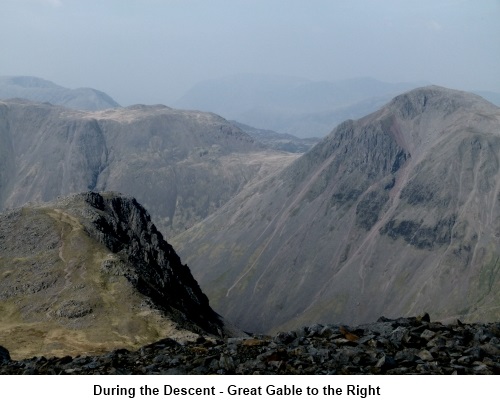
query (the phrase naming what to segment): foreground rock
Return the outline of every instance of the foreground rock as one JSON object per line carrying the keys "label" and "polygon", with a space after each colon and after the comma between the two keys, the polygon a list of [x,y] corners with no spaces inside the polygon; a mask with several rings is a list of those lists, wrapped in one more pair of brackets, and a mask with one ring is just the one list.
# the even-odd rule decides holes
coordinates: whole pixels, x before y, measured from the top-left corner
{"label": "foreground rock", "polygon": [[282,332],[273,337],[259,336],[221,340],[208,339],[201,337],[195,342],[182,345],[170,339],[165,339],[135,351],[117,350],[101,356],[51,358],[37,357],[20,361],[9,361],[8,355],[0,366],[0,374],[310,374],[500,374],[500,323],[484,324],[463,324],[459,321],[452,326],[430,321],[428,314],[418,318],[401,318],[394,320],[380,318],[378,322],[349,329],[340,325],[316,325],[289,332]]}
{"label": "foreground rock", "polygon": [[207,298],[187,267],[158,231],[147,212],[136,200],[113,193],[93,193],[89,192],[65,197],[53,203],[28,205],[0,215],[0,345],[6,346],[14,360],[38,355],[59,356],[87,353],[100,354],[118,348],[136,349],[165,337],[181,341],[196,339],[201,333],[225,337],[228,332],[222,319],[211,309]]}

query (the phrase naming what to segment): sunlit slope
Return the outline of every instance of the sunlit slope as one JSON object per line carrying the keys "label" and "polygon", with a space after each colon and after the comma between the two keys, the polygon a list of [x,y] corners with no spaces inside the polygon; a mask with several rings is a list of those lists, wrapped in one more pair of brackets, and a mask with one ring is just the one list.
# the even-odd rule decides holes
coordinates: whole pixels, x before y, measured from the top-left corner
{"label": "sunlit slope", "polygon": [[180,259],[157,231],[145,210],[134,200],[111,194],[88,193],[71,196],[57,202],[43,205],[29,205],[0,215],[0,343],[8,348],[13,357],[23,358],[35,355],[60,355],[104,352],[118,348],[134,348],[167,337],[183,340],[196,338],[197,333],[218,335],[226,332],[221,318],[211,310],[206,297],[192,277],[188,267],[181,264]]}

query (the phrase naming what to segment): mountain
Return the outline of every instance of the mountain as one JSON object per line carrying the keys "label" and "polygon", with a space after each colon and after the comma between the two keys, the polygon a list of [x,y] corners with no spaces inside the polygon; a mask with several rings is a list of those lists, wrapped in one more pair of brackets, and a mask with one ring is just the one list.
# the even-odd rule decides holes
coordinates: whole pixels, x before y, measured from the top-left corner
{"label": "mountain", "polygon": [[69,108],[93,111],[119,107],[118,103],[105,93],[91,88],[68,89],[46,80],[40,78],[29,76],[0,76],[0,99],[4,99],[19,98],[42,102],[48,102],[55,105],[65,106]]}
{"label": "mountain", "polygon": [[133,199],[110,193],[101,194],[89,192],[65,197],[55,202],[43,204],[31,204],[0,214],[0,340],[15,359],[36,355],[70,355],[86,353],[100,353],[118,348],[136,348],[166,337],[182,340],[195,339],[200,333],[219,336],[230,333],[231,327],[226,328],[221,318],[213,311],[187,266],[182,264],[176,253],[157,230],[146,210]]}
{"label": "mountain", "polygon": [[474,93],[482,97],[492,103],[498,106],[500,106],[500,93],[493,92],[489,91],[474,91]]}
{"label": "mountain", "polygon": [[244,329],[264,332],[313,323],[341,322],[352,324],[374,321],[380,316],[397,317],[428,312],[435,319],[446,321],[458,317],[470,321],[497,321],[500,299],[500,109],[476,95],[430,85],[399,95],[379,110],[359,120],[348,120],[336,127],[331,134],[281,172],[243,191],[210,217],[173,239],[217,311]]}
{"label": "mountain", "polygon": [[257,180],[296,159],[297,155],[267,150],[238,128],[215,114],[177,110],[160,105],[152,106],[140,105],[94,112],[77,111],[57,106],[20,100],[0,101],[0,209],[16,207],[30,201],[50,201],[60,195],[84,191],[116,191],[135,196],[148,209],[158,227],[166,237],[183,231],[219,208],[249,182]]}
{"label": "mountain", "polygon": [[256,128],[234,121],[230,121],[235,125],[260,143],[274,150],[296,153],[302,153],[306,152],[319,142],[320,138],[299,138],[289,134],[282,134],[269,130]]}
{"label": "mountain", "polygon": [[179,108],[198,109],[206,111],[212,111],[225,117],[258,128],[263,128],[304,138],[315,137],[322,137],[329,133],[334,126],[347,119],[358,118],[374,111],[399,93],[417,86],[413,83],[386,83],[370,78],[360,78],[333,82],[308,80],[300,78],[281,76],[247,74],[230,76],[215,80],[204,81],[196,85],[177,101],[175,106]]}

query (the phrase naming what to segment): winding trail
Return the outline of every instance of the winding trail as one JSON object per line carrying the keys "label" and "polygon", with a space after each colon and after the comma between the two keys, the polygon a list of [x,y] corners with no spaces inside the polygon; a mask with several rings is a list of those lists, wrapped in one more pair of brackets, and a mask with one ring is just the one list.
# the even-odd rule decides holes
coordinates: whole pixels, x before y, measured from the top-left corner
{"label": "winding trail", "polygon": [[[76,218],[72,217],[58,209],[55,209],[48,213],[49,216],[60,224],[61,228],[60,239],[60,245],[58,251],[58,256],[64,264],[63,272],[64,274],[64,284],[59,292],[59,294],[71,287],[72,283],[72,272],[75,268],[71,265],[75,263],[74,257],[68,260],[65,257],[65,252],[67,249],[67,243],[71,243],[72,239],[79,233],[83,231],[83,227]],[[51,307],[56,303],[59,298],[57,295],[51,303]],[[51,311],[48,311],[47,316],[49,316]],[[68,233],[68,227],[70,228]]]}

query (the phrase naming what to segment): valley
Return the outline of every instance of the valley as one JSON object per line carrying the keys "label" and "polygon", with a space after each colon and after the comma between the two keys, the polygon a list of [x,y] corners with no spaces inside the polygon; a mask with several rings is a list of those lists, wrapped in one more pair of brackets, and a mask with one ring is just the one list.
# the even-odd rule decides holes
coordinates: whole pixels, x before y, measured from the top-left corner
{"label": "valley", "polygon": [[[326,138],[307,140],[230,122],[213,113],[175,109],[160,105],[141,105],[86,111],[21,99],[0,100],[0,306],[2,317],[0,340],[15,360],[38,355],[57,356],[86,354],[103,355],[116,347],[134,351],[167,337],[186,345],[208,338],[207,348],[222,339],[247,339],[245,332],[258,337],[315,324],[356,325],[373,323],[382,316],[395,319],[427,313],[438,322],[496,322],[500,305],[499,241],[500,235],[500,108],[473,94],[429,85],[403,93],[363,118],[341,122]],[[221,356],[215,370],[235,371]],[[376,360],[366,370],[376,371]]]}

